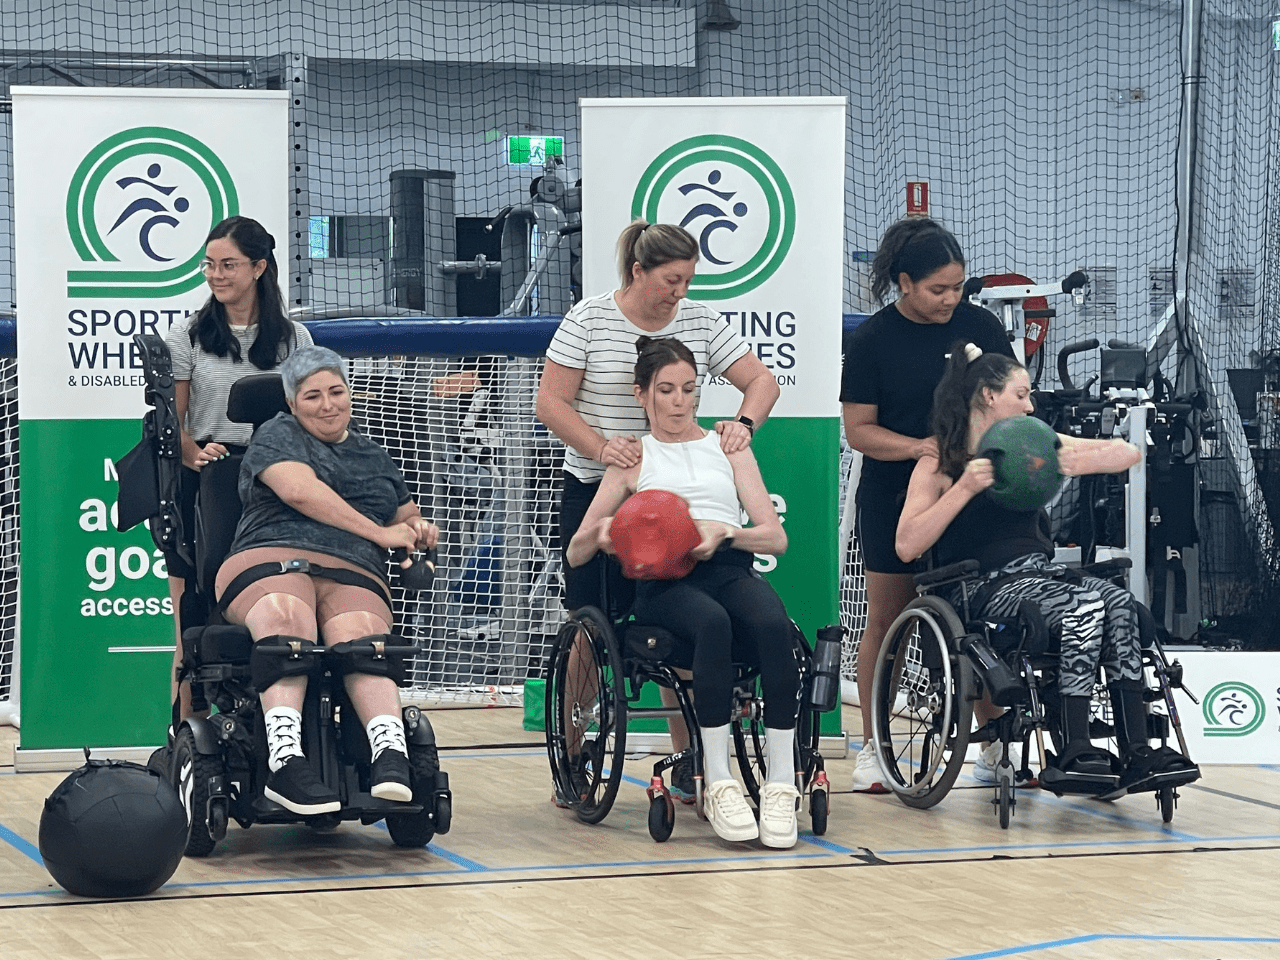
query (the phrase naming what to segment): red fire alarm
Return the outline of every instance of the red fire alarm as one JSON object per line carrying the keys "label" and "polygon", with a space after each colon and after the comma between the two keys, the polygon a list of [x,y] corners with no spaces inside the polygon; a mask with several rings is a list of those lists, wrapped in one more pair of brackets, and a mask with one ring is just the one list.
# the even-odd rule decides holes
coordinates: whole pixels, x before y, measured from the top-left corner
{"label": "red fire alarm", "polygon": [[906,216],[929,216],[929,181],[908,181],[907,185]]}

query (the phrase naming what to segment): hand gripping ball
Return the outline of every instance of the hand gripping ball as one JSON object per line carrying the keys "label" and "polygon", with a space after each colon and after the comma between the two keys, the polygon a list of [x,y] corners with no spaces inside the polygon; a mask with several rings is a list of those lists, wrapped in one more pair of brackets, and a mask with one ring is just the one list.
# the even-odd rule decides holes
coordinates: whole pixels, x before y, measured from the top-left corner
{"label": "hand gripping ball", "polygon": [[129,762],[91,760],[70,775],[46,799],[39,826],[39,851],[46,867],[56,882],[73,894],[90,897],[133,897],[153,892],[172,876],[183,856],[187,842],[187,817],[176,790],[165,778],[143,766]]}
{"label": "hand gripping ball", "polygon": [[1054,496],[1061,482],[1057,452],[1060,440],[1050,426],[1033,416],[1017,416],[1000,420],[990,426],[980,441],[978,456],[990,459],[994,466],[995,483],[986,493],[1001,506],[1012,511],[1033,511],[1042,507]]}
{"label": "hand gripping ball", "polygon": [[637,493],[628,499],[617,512],[610,527],[610,537],[625,577],[643,580],[678,579],[687,575],[697,563],[689,553],[702,539],[697,527],[690,515],[687,502],[677,494],[661,490],[648,490]]}

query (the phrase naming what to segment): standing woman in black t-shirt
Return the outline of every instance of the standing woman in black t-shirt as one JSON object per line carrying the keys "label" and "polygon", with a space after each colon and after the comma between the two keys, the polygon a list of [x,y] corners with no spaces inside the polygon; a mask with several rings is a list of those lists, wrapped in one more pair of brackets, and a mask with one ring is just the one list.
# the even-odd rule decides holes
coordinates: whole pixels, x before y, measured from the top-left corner
{"label": "standing woman in black t-shirt", "polygon": [[[856,533],[862,556],[868,605],[867,622],[859,647],[857,675],[865,744],[871,732],[871,690],[875,662],[888,627],[915,594],[911,565],[901,562],[895,552],[895,533],[914,462],[926,454],[937,456],[937,442],[930,436],[929,420],[934,390],[943,373],[948,349],[957,340],[972,342],[984,351],[1014,356],[1007,335],[995,316],[962,300],[966,260],[957,239],[941,225],[923,217],[896,222],[884,233],[872,265],[872,293],[880,302],[896,286],[898,298],[865,321],[847,338],[844,348],[841,396],[846,437],[850,446],[864,455],[856,499]],[[886,792],[874,750],[860,752],[852,781],[854,791]]]}

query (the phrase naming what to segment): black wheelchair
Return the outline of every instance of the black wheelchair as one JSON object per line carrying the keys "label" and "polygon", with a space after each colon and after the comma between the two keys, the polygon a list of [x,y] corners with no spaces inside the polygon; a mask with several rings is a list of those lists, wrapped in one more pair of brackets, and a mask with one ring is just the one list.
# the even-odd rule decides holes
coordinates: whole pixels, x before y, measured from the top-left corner
{"label": "black wheelchair", "polygon": [[[680,674],[692,666],[692,650],[668,631],[639,623],[628,617],[616,623],[594,606],[575,611],[558,632],[548,658],[545,676],[546,742],[556,797],[586,824],[600,823],[609,813],[622,781],[628,721],[638,718],[682,717],[690,734],[690,748],[655,761],[647,793],[649,800],[648,829],[657,843],[669,839],[675,823],[675,803],[664,781],[664,772],[687,758],[693,761],[696,812],[703,818],[703,751],[690,688]],[[815,694],[813,654],[803,633],[792,624],[792,650],[800,669],[801,695],[796,731],[795,775],[802,799],[807,796],[813,834],[825,834],[829,809],[829,785],[819,747],[821,712],[833,709],[839,681],[821,685],[830,695]],[[736,663],[731,728],[742,784],[758,808],[765,773],[763,703],[757,692],[758,667],[748,663]],[[677,707],[640,706],[641,690],[648,681],[674,691]]]}
{"label": "black wheelchair", "polygon": [[[1120,787],[1120,775],[1078,784],[1048,778],[1052,768],[1044,746],[1046,732],[1060,754],[1061,738],[1056,722],[1056,671],[1059,657],[1036,604],[1025,601],[1017,617],[1000,620],[970,618],[970,605],[980,584],[976,561],[966,561],[916,575],[917,596],[890,626],[877,659],[873,683],[872,740],[887,783],[905,805],[924,810],[942,801],[957,780],[970,743],[1002,744],[992,802],[1002,828],[1007,828],[1016,806],[1015,781],[1036,782],[1028,763],[1032,735],[1036,738],[1041,787],[1060,795],[1070,793],[1110,801],[1131,792],[1154,792],[1163,823],[1172,822],[1181,786],[1200,777],[1190,762],[1173,691],[1183,688],[1181,663],[1168,660],[1150,612],[1139,604],[1148,739],[1167,747],[1172,733],[1189,769],[1154,778],[1131,791]],[[1113,752],[1115,733],[1105,681],[1098,677],[1089,731],[1094,740],[1107,740]],[[974,702],[987,690],[1005,713],[976,731],[972,730]],[[1019,741],[1022,747],[1022,767],[1015,772],[1010,746]],[[940,594],[943,590],[962,599],[958,610]],[[1116,571],[1090,571],[1106,578]]]}
{"label": "black wheelchair", "polygon": [[[328,647],[285,635],[254,642],[246,628],[223,622],[213,598],[215,575],[230,546],[241,508],[237,487],[241,456],[233,454],[202,469],[193,543],[196,579],[188,583],[181,610],[183,658],[177,679],[190,682],[193,712],[210,714],[181,719],[175,702],[171,756],[163,771],[171,776],[186,809],[189,828],[186,855],[206,857],[225,836],[230,819],[246,828],[255,823],[305,823],[316,829],[330,829],[349,819],[371,824],[384,820],[394,844],[418,848],[451,828],[452,802],[447,773],[441,771],[432,724],[416,705],[402,710],[411,771],[412,802],[401,803],[374,798],[370,793],[371,751],[366,733],[345,692],[343,677],[351,672],[385,675],[403,686],[409,660],[423,651],[412,642],[394,634],[367,637]],[[308,676],[302,723],[304,753],[324,784],[336,792],[343,804],[338,812],[307,816],[297,815],[263,795],[268,775],[266,733],[257,692],[284,676]],[[148,403],[153,406],[144,435],[177,438],[177,423],[172,414],[173,385],[168,351],[160,337],[137,337],[145,363]],[[246,376],[231,389],[228,419],[258,427],[287,407],[278,373]],[[176,469],[171,465],[159,475],[174,480],[173,490],[160,489],[161,521],[151,524],[160,546],[172,546],[185,540],[176,508]],[[303,559],[281,565],[300,572],[311,572]],[[159,457],[181,456],[174,442]]]}

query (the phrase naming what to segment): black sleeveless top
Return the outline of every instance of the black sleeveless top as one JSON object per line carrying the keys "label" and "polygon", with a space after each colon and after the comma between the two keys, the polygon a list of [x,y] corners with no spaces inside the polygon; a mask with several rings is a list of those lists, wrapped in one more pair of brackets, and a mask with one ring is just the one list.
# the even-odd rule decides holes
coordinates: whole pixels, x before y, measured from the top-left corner
{"label": "black sleeveless top", "polygon": [[1048,534],[1048,517],[1042,508],[1032,511],[1013,511],[1000,506],[984,491],[969,502],[952,522],[936,545],[936,563],[943,566],[969,559],[977,559],[983,572],[995,570],[1020,557],[1032,554],[1040,554],[1052,558],[1055,548]]}

